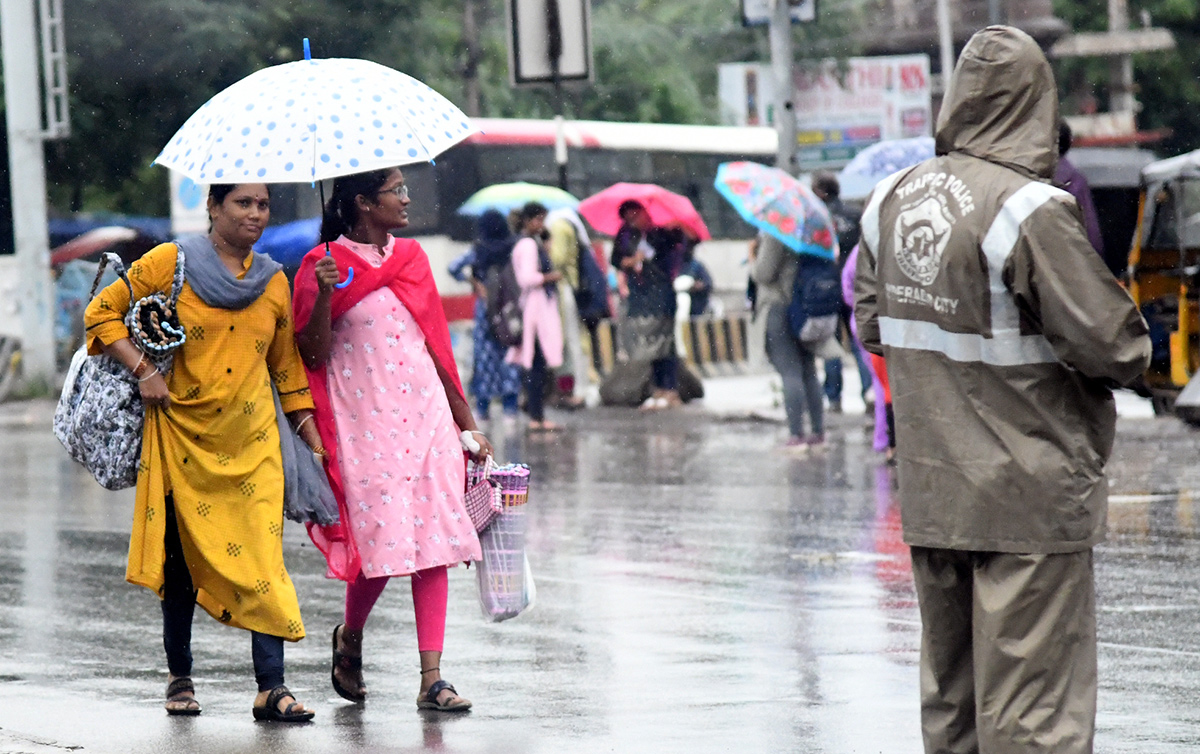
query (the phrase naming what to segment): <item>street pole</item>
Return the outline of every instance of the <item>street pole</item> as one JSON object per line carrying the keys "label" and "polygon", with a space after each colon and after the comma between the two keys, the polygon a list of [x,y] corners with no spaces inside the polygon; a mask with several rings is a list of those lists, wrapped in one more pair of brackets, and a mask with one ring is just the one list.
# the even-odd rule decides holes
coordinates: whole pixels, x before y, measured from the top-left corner
{"label": "street pole", "polygon": [[988,0],[988,20],[989,25],[999,25],[1003,23],[1001,7],[1001,0]]}
{"label": "street pole", "polygon": [[942,72],[943,102],[948,98],[949,87],[954,68],[955,60],[950,13],[949,0],[937,0],[936,5],[937,22],[939,38],[941,72]]}
{"label": "street pole", "polygon": [[[1127,54],[1110,57],[1110,110],[1115,113],[1133,113],[1136,117],[1137,103],[1134,94],[1133,69],[1132,55]],[[1108,0],[1108,29],[1113,32],[1127,31],[1129,27],[1129,10],[1127,0]]]}
{"label": "street pole", "polygon": [[19,314],[22,335],[23,375],[27,384],[42,383],[50,386],[55,373],[55,357],[52,310],[52,281],[50,272],[47,227],[47,207],[38,55],[34,0],[0,0],[0,43],[2,50],[14,240],[19,278]]}
{"label": "street pole", "polygon": [[788,1],[784,0],[774,0],[769,27],[769,40],[775,92],[774,117],[778,140],[776,166],[790,174],[796,174],[797,131],[793,100],[794,92],[792,32]]}
{"label": "street pole", "polygon": [[563,39],[558,0],[546,0],[546,13],[548,40],[548,53],[553,81],[556,114],[555,119],[555,160],[557,165],[559,189],[568,190],[568,156],[565,138],[564,102],[560,69],[563,50]]}

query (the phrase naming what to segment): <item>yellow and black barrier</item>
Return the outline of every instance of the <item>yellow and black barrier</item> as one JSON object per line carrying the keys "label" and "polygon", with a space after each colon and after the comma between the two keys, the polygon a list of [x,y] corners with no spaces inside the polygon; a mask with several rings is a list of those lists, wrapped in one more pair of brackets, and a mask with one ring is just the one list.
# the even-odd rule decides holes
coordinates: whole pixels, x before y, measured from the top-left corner
{"label": "yellow and black barrier", "polygon": [[[745,372],[748,360],[747,345],[748,341],[749,321],[745,315],[719,318],[702,317],[688,320],[677,324],[677,347],[684,363],[696,369],[704,376],[725,376]],[[608,319],[601,321],[596,332],[603,374],[608,374],[616,363],[619,352],[618,321]]]}

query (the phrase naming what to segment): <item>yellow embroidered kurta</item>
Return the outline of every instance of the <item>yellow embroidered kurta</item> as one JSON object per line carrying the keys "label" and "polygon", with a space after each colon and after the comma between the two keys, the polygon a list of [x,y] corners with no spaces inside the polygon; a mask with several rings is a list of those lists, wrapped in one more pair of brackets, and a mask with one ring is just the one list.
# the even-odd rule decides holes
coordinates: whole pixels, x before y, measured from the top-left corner
{"label": "yellow embroidered kurta", "polygon": [[[176,308],[187,335],[166,378],[172,401],[169,409],[150,408],[146,412],[135,508],[126,579],[162,594],[166,496],[172,496],[185,558],[202,608],[223,623],[291,640],[303,639],[304,631],[295,590],[284,565],[282,549],[284,485],[279,436],[271,388],[273,379],[286,413],[314,406],[295,342],[288,282],[282,271],[273,277],[262,296],[242,311],[208,307],[185,282]],[[129,335],[122,321],[131,301],[125,284],[119,280],[103,290],[87,309],[88,347],[92,353]],[[129,270],[135,298],[170,290],[178,252],[174,244],[163,244],[150,251]]]}

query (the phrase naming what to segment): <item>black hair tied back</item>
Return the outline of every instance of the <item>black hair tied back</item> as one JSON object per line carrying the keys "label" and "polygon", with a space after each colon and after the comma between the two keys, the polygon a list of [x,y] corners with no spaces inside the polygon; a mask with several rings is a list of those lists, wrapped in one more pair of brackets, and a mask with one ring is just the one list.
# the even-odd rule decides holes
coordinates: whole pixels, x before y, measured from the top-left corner
{"label": "black hair tied back", "polygon": [[397,168],[386,168],[377,170],[339,177],[334,180],[332,194],[323,210],[320,241],[323,243],[335,241],[339,236],[349,233],[358,222],[358,211],[356,200],[359,195],[373,198],[385,184],[391,174]]}

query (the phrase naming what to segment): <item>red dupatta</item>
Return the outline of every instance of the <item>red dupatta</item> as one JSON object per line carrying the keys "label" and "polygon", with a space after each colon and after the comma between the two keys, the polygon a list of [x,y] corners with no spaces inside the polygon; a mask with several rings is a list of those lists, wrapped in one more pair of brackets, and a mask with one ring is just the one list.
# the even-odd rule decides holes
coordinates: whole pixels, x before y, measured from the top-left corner
{"label": "red dupatta", "polygon": [[[392,254],[377,268],[365,263],[360,256],[347,247],[332,242],[328,247],[343,274],[353,265],[355,274],[353,282],[345,289],[333,289],[331,296],[331,318],[336,321],[369,294],[384,287],[388,287],[408,310],[422,331],[428,349],[450,375],[460,396],[464,394],[451,346],[447,321],[426,254],[417,242],[410,239],[395,239]],[[305,366],[315,407],[315,423],[327,452],[326,471],[339,507],[339,523],[328,526],[307,525],[310,538],[328,560],[327,577],[353,582],[361,572],[361,561],[347,524],[347,508],[337,455],[337,432],[330,401],[325,366],[312,370],[306,362]],[[326,244],[321,244],[305,256],[295,279],[293,307],[296,332],[300,331],[308,324],[318,292],[314,266],[326,253]]]}

